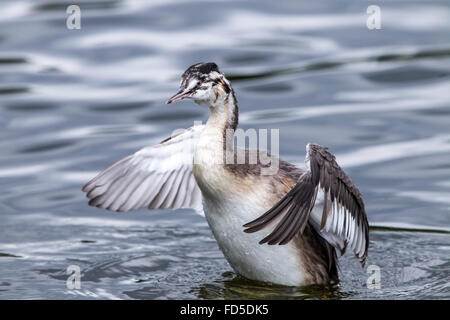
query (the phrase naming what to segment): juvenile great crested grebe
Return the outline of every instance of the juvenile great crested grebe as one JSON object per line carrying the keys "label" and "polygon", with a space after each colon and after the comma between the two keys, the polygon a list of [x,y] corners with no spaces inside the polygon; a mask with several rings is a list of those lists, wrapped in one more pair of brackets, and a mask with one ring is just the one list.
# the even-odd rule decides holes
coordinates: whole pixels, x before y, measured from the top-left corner
{"label": "juvenile great crested grebe", "polygon": [[[116,211],[127,211],[146,207],[150,209],[173,208],[192,208],[203,212],[220,248],[236,273],[251,279],[293,286],[313,284],[324,284],[338,281],[337,251],[342,255],[349,246],[364,267],[367,256],[369,241],[368,223],[361,194],[337,163],[334,156],[325,148],[311,143],[306,146],[306,171],[259,150],[245,150],[234,148],[232,135],[238,124],[238,106],[231,84],[219,70],[215,63],[199,63],[190,67],[183,73],[179,92],[167,101],[168,104],[187,98],[208,106],[210,110],[210,116],[206,124],[192,127],[153,146],[147,147],[119,161],[98,175],[83,187],[89,199],[89,205]],[[278,163],[278,170],[270,175],[263,172],[269,164],[259,160],[264,156]],[[236,163],[237,154],[243,150],[246,158],[245,164]],[[254,156],[255,162],[247,161]]]}

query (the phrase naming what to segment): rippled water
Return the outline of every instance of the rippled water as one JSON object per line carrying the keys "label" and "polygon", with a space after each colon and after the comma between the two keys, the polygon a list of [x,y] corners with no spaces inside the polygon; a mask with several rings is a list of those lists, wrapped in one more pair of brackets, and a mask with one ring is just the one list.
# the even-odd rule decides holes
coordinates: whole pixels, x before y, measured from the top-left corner
{"label": "rippled water", "polygon": [[[76,1],[82,9],[82,30],[67,30],[65,9],[72,1],[14,1],[1,1],[0,44],[0,298],[115,298],[131,299],[203,298],[332,298],[353,299],[376,298],[449,298],[450,270],[450,4],[446,1],[380,1],[382,30],[368,30],[366,24],[368,1],[143,1],[134,0]],[[79,188],[102,169],[138,149],[168,137],[174,129],[191,126],[195,120],[206,120],[208,111],[186,101],[169,107],[162,103],[175,92],[181,71],[198,61],[215,61],[232,81],[240,103],[242,128],[280,128],[280,155],[286,160],[300,164],[304,156],[304,145],[311,140],[329,147],[363,193],[372,229],[368,264],[381,267],[381,289],[366,288],[367,274],[349,253],[341,259],[342,283],[335,287],[290,288],[273,286],[238,278],[227,264],[203,218],[190,210],[149,212],[144,210],[122,214],[90,208]],[[77,264],[82,272],[81,290],[66,289],[66,267]]]}

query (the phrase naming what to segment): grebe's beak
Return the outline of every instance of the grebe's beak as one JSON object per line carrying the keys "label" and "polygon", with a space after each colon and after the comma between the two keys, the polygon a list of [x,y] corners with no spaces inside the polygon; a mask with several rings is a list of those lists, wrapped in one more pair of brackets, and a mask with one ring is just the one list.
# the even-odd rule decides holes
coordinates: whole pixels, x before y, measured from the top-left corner
{"label": "grebe's beak", "polygon": [[181,100],[189,96],[192,92],[192,90],[182,89],[179,91],[173,96],[168,100],[167,99],[166,104],[170,104]]}

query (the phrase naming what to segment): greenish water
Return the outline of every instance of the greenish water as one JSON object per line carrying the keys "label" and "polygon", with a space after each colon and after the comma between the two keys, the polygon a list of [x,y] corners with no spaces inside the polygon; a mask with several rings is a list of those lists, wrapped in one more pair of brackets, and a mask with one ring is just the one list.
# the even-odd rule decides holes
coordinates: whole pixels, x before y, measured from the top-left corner
{"label": "greenish water", "polygon": [[[366,25],[368,1],[139,1],[78,1],[82,11],[82,30],[66,29],[66,1],[1,1],[0,43],[0,299],[255,299],[448,299],[450,274],[450,6],[448,1],[381,1],[382,30],[369,30]],[[95,174],[121,158],[145,146],[161,141],[175,130],[207,119],[207,111],[187,101],[168,107],[163,102],[176,90],[180,75],[188,65],[201,61],[216,61],[232,82],[239,102],[242,128],[280,128],[280,155],[285,160],[301,164],[306,143],[312,141],[328,146],[363,193],[372,229],[368,264],[380,267],[381,289],[369,289],[366,284],[370,275],[349,253],[341,259],[341,284],[330,287],[289,288],[250,281],[237,276],[224,259],[204,219],[190,210],[149,212],[144,210],[119,214],[90,208],[80,189]],[[81,289],[72,291],[66,287],[68,265],[78,265],[81,270]]]}

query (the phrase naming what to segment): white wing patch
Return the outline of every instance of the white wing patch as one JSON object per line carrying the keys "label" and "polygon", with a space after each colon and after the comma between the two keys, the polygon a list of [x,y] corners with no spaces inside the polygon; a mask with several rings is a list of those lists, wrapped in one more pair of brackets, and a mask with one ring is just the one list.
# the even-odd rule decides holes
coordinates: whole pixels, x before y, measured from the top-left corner
{"label": "white wing patch", "polygon": [[349,246],[358,258],[361,260],[366,252],[366,231],[361,222],[358,224],[350,212],[343,206],[336,201],[331,202],[329,193],[327,196],[329,212],[326,221],[325,226],[321,228],[321,223],[323,211],[324,199],[324,193],[323,189],[319,189],[316,203],[310,215],[310,220],[315,229],[319,231],[320,235],[343,254],[348,246]]}
{"label": "white wing patch", "polygon": [[128,211],[146,207],[150,209],[160,209],[169,208],[173,209],[184,208],[192,208],[202,214],[202,203],[201,192],[192,173],[192,165],[195,146],[204,127],[201,125],[192,127],[173,137],[157,145],[144,148],[134,154],[119,161],[98,175],[85,185],[82,189],[90,200],[89,205],[116,211]]}

